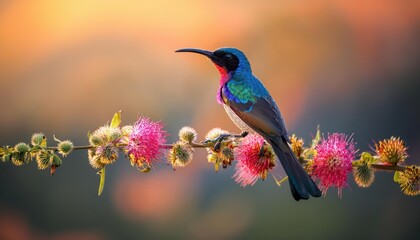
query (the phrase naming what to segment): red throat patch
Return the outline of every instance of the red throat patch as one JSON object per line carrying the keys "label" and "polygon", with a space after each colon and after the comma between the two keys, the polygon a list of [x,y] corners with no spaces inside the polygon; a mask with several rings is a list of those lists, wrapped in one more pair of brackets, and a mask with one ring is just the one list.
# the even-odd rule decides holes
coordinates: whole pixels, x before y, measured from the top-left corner
{"label": "red throat patch", "polygon": [[223,104],[223,100],[221,94],[222,89],[223,87],[229,79],[230,78],[229,74],[225,68],[217,65],[216,63],[215,65],[216,67],[220,73],[221,76],[219,84],[219,89],[216,97],[219,104]]}

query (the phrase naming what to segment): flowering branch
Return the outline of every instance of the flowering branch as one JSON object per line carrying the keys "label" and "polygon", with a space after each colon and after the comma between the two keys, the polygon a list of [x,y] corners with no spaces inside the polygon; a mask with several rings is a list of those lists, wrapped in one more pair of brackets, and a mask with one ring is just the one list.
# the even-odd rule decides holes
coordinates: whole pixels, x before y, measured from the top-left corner
{"label": "flowering branch", "polygon": [[[150,172],[159,161],[165,156],[174,169],[178,167],[185,167],[192,161],[194,148],[206,148],[208,162],[213,164],[215,171],[219,170],[220,166],[226,168],[236,161],[234,179],[243,187],[254,184],[259,178],[265,180],[270,172],[272,174],[278,162],[271,146],[259,135],[244,133],[236,135],[218,128],[213,129],[208,132],[203,142],[197,143],[197,132],[189,127],[183,127],[179,132],[179,140],[172,144],[166,143],[167,133],[160,122],[154,122],[147,118],[140,118],[135,124],[121,127],[121,110],[114,115],[110,124],[101,127],[88,135],[90,145],[74,146],[70,140],[61,141],[53,136],[58,146],[47,146],[47,139],[43,133],[34,133],[29,144],[21,142],[12,147],[8,146],[0,147],[0,157],[3,162],[10,162],[16,166],[20,166],[28,163],[35,159],[40,170],[50,168],[52,176],[62,164],[62,157],[66,157],[74,150],[88,150],[88,157],[90,165],[97,170],[100,177],[98,196],[103,192],[105,181],[105,167],[115,162],[122,151],[132,165],[142,172]],[[359,159],[354,158],[357,151],[352,137],[337,133],[322,137],[319,128],[309,147],[304,147],[304,140],[293,135],[290,138],[290,145],[293,152],[311,177],[316,181],[324,196],[329,188],[336,188],[340,198],[344,187],[348,186],[348,175],[352,172],[356,184],[360,187],[368,187],[373,183],[375,171],[394,171],[394,181],[399,184],[403,193],[412,196],[420,194],[420,167],[415,165],[408,166],[404,163],[408,155],[405,143],[398,138],[393,137],[381,141],[375,145],[374,154],[367,152],[361,153]],[[273,175],[278,185],[287,180],[287,176],[279,180]]]}

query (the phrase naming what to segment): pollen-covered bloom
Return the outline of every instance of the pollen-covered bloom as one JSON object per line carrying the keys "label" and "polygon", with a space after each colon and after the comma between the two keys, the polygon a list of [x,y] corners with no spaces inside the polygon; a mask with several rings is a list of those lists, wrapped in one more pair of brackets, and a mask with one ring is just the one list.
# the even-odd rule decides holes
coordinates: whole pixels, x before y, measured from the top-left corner
{"label": "pollen-covered bloom", "polygon": [[399,138],[391,137],[392,138],[382,140],[377,144],[375,144],[375,148],[376,152],[379,157],[380,161],[384,163],[395,164],[402,162],[407,158],[407,148],[405,145],[404,141]]}
{"label": "pollen-covered bloom", "polygon": [[163,129],[163,125],[161,123],[152,121],[148,118],[141,117],[134,125],[131,132],[128,136],[126,150],[128,156],[132,165],[136,165],[138,167],[146,167],[150,168],[161,158],[163,154],[161,145],[165,143],[167,134]]}
{"label": "pollen-covered bloom", "polygon": [[400,184],[402,192],[407,195],[412,196],[420,195],[420,168],[419,166],[411,165],[413,166],[406,167],[406,169],[401,173],[399,175],[398,181]]}
{"label": "pollen-covered bloom", "polygon": [[[207,150],[208,154],[207,156],[208,162],[213,163],[215,171],[218,171],[220,164],[224,169],[231,165],[231,164],[234,159],[233,148],[234,150],[234,144],[232,140],[226,139],[218,142],[219,137],[220,139],[224,135],[229,135],[229,132],[226,131],[219,128],[214,128],[207,133],[205,139],[206,137]],[[220,144],[217,146],[216,144]]]}
{"label": "pollen-covered bloom", "polygon": [[322,190],[324,197],[329,187],[334,187],[338,189],[338,196],[341,197],[343,187],[347,186],[347,176],[352,170],[352,162],[357,151],[354,143],[351,137],[347,137],[345,134],[333,133],[334,134],[329,134],[327,139],[322,139],[320,143],[316,147],[316,154],[313,161],[311,174],[314,179],[319,181],[319,187]]}
{"label": "pollen-covered bloom", "polygon": [[244,187],[248,185],[253,185],[260,177],[264,180],[267,176],[268,172],[275,167],[275,155],[270,145],[264,142],[264,140],[261,136],[254,134],[250,134],[241,140],[240,145],[236,148],[234,152],[236,161],[238,161],[235,167],[235,171],[234,177],[236,182],[240,183],[241,186]]}

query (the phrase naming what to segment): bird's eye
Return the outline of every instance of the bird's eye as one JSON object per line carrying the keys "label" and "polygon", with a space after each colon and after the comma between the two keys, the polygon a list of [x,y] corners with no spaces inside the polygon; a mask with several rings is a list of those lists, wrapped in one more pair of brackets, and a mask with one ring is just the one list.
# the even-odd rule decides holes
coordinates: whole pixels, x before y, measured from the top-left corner
{"label": "bird's eye", "polygon": [[234,57],[230,54],[226,54],[225,57],[225,59],[230,60],[234,59],[232,58]]}

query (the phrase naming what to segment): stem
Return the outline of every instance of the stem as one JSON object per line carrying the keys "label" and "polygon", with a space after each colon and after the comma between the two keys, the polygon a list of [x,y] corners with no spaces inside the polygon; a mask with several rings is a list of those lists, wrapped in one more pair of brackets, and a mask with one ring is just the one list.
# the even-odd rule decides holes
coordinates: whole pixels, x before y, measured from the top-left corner
{"label": "stem", "polygon": [[[83,145],[81,146],[75,146],[74,145],[73,150],[84,150],[89,149],[94,147],[90,145]],[[50,150],[54,150],[54,151],[58,150],[58,147],[48,147],[45,149]]]}
{"label": "stem", "polygon": [[375,169],[383,170],[396,171],[403,171],[407,168],[405,166],[397,165],[391,165],[375,164],[371,164],[371,167]]}
{"label": "stem", "polygon": [[[404,166],[398,165],[394,165],[388,164],[390,165],[380,164],[370,164],[373,169],[389,171],[403,171],[407,168]],[[204,148],[209,147],[205,144],[203,144],[193,142],[189,144],[189,147],[194,148]],[[82,145],[80,146],[75,146],[74,145],[73,150],[84,150],[93,148],[95,146],[89,145]],[[161,147],[167,149],[168,149],[172,148],[174,144],[162,144]],[[47,147],[46,149],[48,150],[52,150],[57,151],[59,147]],[[128,145],[126,144],[120,144],[116,146],[119,147],[124,147]],[[244,137],[241,135],[234,135],[234,137]]]}

